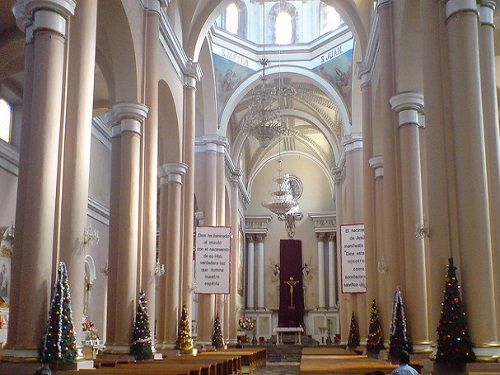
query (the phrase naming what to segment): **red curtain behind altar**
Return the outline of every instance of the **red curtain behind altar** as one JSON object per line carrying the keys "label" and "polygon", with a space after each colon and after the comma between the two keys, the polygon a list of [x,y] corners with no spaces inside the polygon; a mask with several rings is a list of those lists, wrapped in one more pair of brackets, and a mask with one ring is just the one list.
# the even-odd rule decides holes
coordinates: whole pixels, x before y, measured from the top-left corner
{"label": "red curtain behind altar", "polygon": [[[280,301],[278,327],[298,327],[303,325],[304,307],[303,280],[302,275],[302,263],[301,240],[280,240]],[[289,283],[296,282],[293,288],[293,305],[291,298],[290,287]],[[291,282],[291,276],[294,280]]]}

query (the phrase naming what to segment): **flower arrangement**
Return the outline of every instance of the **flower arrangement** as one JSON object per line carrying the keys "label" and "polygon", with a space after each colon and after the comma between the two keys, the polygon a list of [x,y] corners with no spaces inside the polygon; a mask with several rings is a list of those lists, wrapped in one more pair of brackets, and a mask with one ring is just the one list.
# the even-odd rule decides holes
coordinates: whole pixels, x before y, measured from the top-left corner
{"label": "flower arrangement", "polygon": [[82,330],[87,338],[87,340],[95,340],[99,339],[98,333],[93,322],[86,318],[82,323]]}
{"label": "flower arrangement", "polygon": [[239,325],[242,329],[246,331],[250,331],[254,330],[255,326],[255,320],[253,319],[248,318],[244,317],[240,317],[239,320]]}

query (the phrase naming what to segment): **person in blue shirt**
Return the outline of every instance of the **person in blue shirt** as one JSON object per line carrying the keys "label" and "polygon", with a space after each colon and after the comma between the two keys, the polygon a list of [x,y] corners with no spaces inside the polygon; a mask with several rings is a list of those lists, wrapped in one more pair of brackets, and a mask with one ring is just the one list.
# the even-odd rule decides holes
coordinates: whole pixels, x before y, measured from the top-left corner
{"label": "person in blue shirt", "polygon": [[409,365],[410,357],[408,352],[406,351],[402,351],[400,355],[399,360],[400,366],[396,369],[392,371],[391,375],[418,375],[418,373],[414,368]]}

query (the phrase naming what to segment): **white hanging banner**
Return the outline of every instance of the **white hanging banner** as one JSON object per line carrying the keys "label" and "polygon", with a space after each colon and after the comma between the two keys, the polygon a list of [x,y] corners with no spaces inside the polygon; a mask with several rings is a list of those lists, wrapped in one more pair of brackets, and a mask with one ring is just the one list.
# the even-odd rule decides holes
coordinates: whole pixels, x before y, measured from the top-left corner
{"label": "white hanging banner", "polygon": [[195,245],[196,245],[195,260],[195,293],[204,294],[228,294],[230,290],[230,259],[231,231],[230,227],[197,227]]}
{"label": "white hanging banner", "polygon": [[342,293],[366,293],[365,245],[364,224],[340,225],[341,255],[342,275],[341,279],[342,285]]}

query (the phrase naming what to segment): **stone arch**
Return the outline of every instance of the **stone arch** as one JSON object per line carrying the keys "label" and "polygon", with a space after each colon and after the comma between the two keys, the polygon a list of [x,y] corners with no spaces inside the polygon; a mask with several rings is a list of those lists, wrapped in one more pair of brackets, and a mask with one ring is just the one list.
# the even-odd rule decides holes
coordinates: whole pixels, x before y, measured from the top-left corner
{"label": "stone arch", "polygon": [[282,3],[281,1],[273,6],[270,10],[267,15],[267,31],[268,38],[265,39],[268,44],[276,44],[276,24],[277,18],[280,13],[284,12],[289,14],[291,18],[291,44],[297,42],[297,33],[298,13],[296,8],[291,3],[287,2]]}
{"label": "stone arch", "polygon": [[[327,81],[319,75],[304,67],[292,66],[283,66],[279,67],[275,66],[268,69],[268,77],[271,78],[273,74],[290,75],[298,75],[312,81],[317,86],[338,106],[341,117],[344,130],[344,134],[350,134],[350,119],[348,110],[339,92]],[[220,124],[220,135],[226,135],[231,115],[239,102],[249,91],[259,83],[260,73],[261,72],[257,71],[239,85],[227,102],[221,117]]]}

